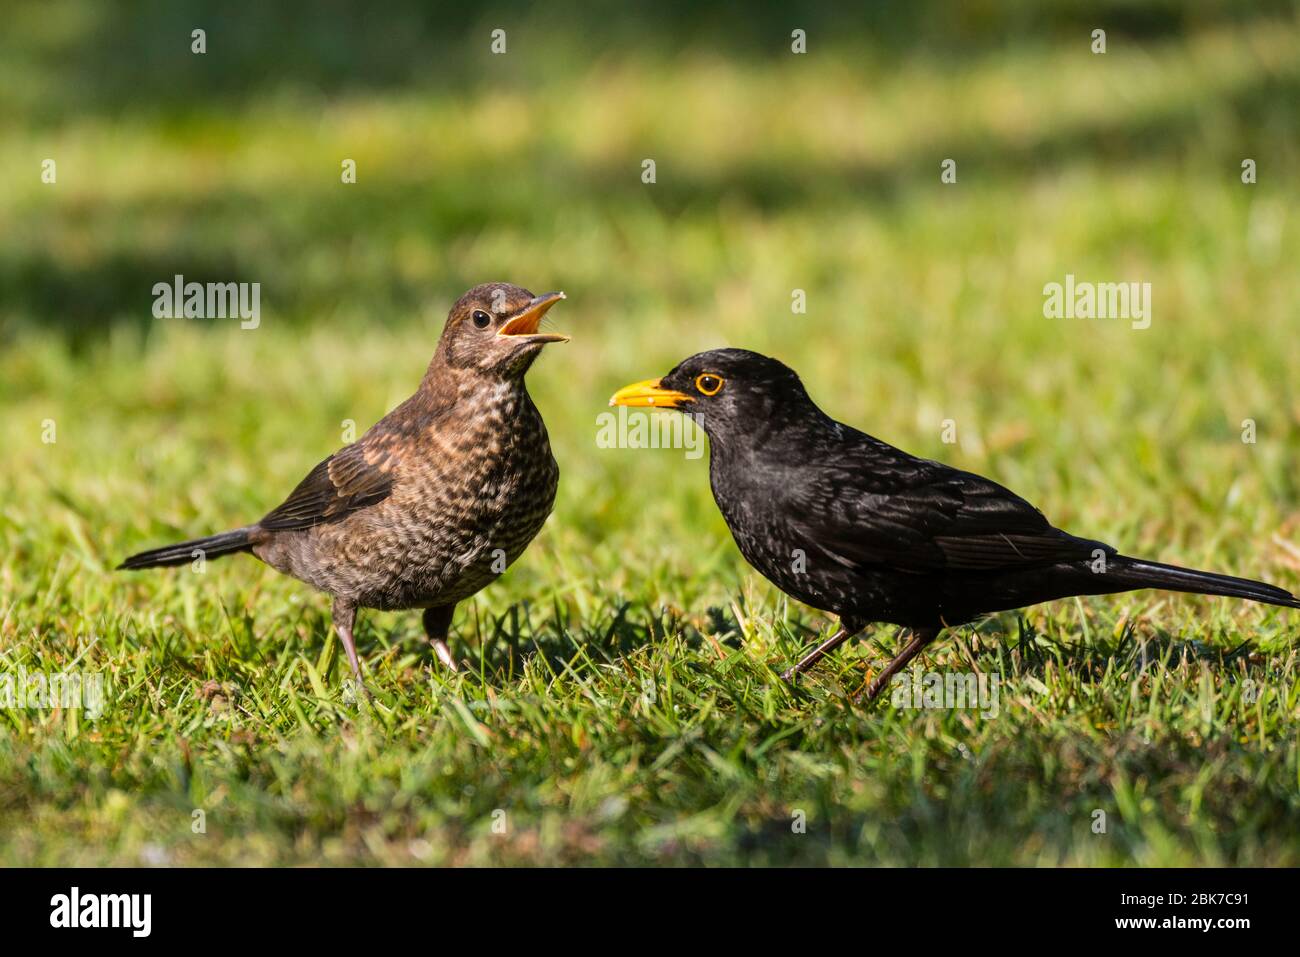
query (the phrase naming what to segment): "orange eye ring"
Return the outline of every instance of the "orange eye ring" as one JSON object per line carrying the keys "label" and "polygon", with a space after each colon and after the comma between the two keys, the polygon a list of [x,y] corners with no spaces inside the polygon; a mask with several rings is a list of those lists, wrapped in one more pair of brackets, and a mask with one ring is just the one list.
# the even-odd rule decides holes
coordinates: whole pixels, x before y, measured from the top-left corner
{"label": "orange eye ring", "polygon": [[702,395],[711,396],[716,395],[722,388],[725,382],[723,378],[716,375],[706,373],[698,376],[695,381],[695,387]]}

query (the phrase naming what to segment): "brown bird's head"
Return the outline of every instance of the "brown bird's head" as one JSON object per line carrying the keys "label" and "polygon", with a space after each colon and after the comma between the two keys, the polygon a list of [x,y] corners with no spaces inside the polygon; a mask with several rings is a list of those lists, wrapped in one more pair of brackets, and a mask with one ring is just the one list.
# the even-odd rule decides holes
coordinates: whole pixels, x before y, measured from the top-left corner
{"label": "brown bird's head", "polygon": [[546,343],[567,341],[568,337],[560,334],[539,331],[540,321],[552,306],[565,297],[562,291],[535,296],[524,288],[506,283],[486,283],[470,289],[451,307],[433,363],[498,379],[521,378]]}

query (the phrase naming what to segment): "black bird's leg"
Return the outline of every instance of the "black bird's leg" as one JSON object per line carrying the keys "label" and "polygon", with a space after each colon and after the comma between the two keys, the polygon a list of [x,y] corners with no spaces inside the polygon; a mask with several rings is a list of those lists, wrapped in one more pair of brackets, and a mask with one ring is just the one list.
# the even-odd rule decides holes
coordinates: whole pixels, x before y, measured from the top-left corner
{"label": "black bird's leg", "polygon": [[783,681],[791,681],[809,669],[824,656],[860,631],[862,626],[841,619],[841,627],[835,634],[812,650],[793,666],[782,674]]}
{"label": "black bird's leg", "polygon": [[340,637],[349,661],[354,676],[359,688],[364,689],[359,663],[353,636],[353,630],[356,614],[356,606],[347,600],[335,597],[332,609],[333,623]]}
{"label": "black bird's leg", "polygon": [[427,637],[441,663],[454,673],[459,671],[446,642],[455,609],[455,604],[427,608],[422,616]]}
{"label": "black bird's leg", "polygon": [[912,639],[899,655],[894,658],[879,675],[875,677],[864,693],[856,696],[854,700],[860,700],[863,696],[868,701],[874,700],[897,672],[901,670],[918,654],[941,633],[942,628],[912,628]]}

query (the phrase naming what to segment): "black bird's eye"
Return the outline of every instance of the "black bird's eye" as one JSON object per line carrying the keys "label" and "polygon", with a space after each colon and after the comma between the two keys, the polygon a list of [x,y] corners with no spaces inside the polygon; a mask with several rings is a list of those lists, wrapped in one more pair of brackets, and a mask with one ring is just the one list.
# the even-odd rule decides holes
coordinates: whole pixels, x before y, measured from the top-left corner
{"label": "black bird's eye", "polygon": [[718,393],[724,385],[724,381],[721,377],[710,374],[701,374],[695,381],[695,385],[698,391],[707,396],[712,396]]}
{"label": "black bird's eye", "polygon": [[487,328],[491,323],[491,317],[485,312],[481,310],[475,310],[472,315],[472,320],[475,326],[481,329]]}

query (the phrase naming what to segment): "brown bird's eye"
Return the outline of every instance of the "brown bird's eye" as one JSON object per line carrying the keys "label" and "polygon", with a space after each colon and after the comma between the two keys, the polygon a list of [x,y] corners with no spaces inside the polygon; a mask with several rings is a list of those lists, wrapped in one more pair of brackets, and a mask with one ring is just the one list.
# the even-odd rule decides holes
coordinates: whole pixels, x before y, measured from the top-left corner
{"label": "brown bird's eye", "polygon": [[710,374],[701,374],[695,381],[696,388],[701,393],[707,396],[712,396],[718,393],[724,384],[724,380],[720,377]]}
{"label": "brown bird's eye", "polygon": [[472,315],[472,319],[476,327],[483,329],[488,327],[491,322],[491,317],[485,312],[481,310],[475,310]]}

